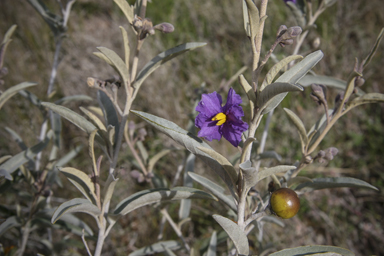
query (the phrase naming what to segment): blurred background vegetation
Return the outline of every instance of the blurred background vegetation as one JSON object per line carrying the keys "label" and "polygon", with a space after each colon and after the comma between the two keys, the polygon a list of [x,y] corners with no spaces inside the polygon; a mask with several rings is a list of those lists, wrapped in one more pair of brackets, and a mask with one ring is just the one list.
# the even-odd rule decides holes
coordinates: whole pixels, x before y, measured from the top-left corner
{"label": "blurred background vegetation", "polygon": [[[287,225],[283,228],[266,223],[264,241],[276,249],[280,249],[309,244],[328,244],[347,248],[359,255],[382,255],[384,239],[384,222],[382,216],[384,209],[384,133],[384,104],[362,105],[350,112],[337,123],[320,146],[321,150],[333,146],[339,149],[337,157],[328,164],[313,164],[300,174],[307,177],[346,176],[362,179],[379,188],[380,193],[361,189],[341,189],[323,190],[306,194],[301,197],[302,206],[298,216],[283,222]],[[198,89],[204,84],[207,92],[228,90],[223,86],[241,67],[251,65],[251,50],[243,28],[241,0],[152,0],[147,9],[147,15],[154,23],[169,22],[175,26],[175,31],[168,35],[157,33],[146,40],[142,49],[140,67],[160,52],[184,42],[208,42],[207,46],[181,56],[171,61],[151,75],[144,84],[133,108],[168,119],[185,128],[190,120]],[[115,75],[114,70],[92,54],[98,46],[105,46],[123,55],[122,39],[118,26],[122,25],[130,31],[126,19],[112,0],[77,0],[73,7],[68,25],[67,37],[64,41],[53,100],[69,95],[84,94],[96,98],[96,91],[89,88],[86,83],[87,77],[107,79]],[[380,30],[384,25],[383,0],[339,0],[320,16],[300,52],[304,55],[314,50],[313,41],[320,37],[320,48],[324,53],[324,57],[314,69],[316,73],[346,80],[353,68],[355,57],[361,60],[368,54]],[[19,25],[6,54],[4,66],[10,70],[0,91],[24,81],[38,82],[38,86],[30,89],[44,101],[48,101],[46,93],[54,52],[53,37],[47,25],[26,0],[0,0],[0,36],[13,24]],[[309,97],[310,89],[300,93],[290,93],[275,112],[265,150],[274,150],[283,157],[282,164],[291,164],[301,157],[298,135],[283,112],[281,107],[289,107],[303,120],[307,129],[323,114],[323,109],[315,104]],[[114,229],[105,246],[105,255],[126,255],[133,250],[157,241],[161,216],[156,208],[144,207],[124,217]],[[42,117],[29,102],[20,96],[16,96],[0,111],[0,156],[20,152],[17,146],[9,137],[3,127],[8,126],[20,133],[28,146],[37,143]],[[209,238],[213,230],[222,230],[210,216],[214,213],[226,215],[226,209],[218,203],[194,201],[191,215],[192,221],[182,226],[187,239],[198,248],[203,245],[203,239]],[[274,40],[279,25],[293,26],[297,23],[282,0],[271,0],[268,7],[262,57]],[[364,77],[366,81],[362,89],[366,92],[384,92],[384,45],[382,42]],[[134,167],[130,162],[129,150],[123,149],[121,155],[121,180],[118,185],[115,202],[146,186],[132,180],[129,173]],[[63,121],[62,155],[79,145],[88,143],[85,134],[68,122]],[[176,151],[161,160],[155,172],[166,177],[171,184],[184,152]],[[171,140],[146,126],[148,134],[144,143],[152,155],[163,148],[178,147]],[[65,189],[54,188],[53,205],[59,204],[63,198],[74,198],[77,191],[63,178]],[[68,165],[88,172],[91,166],[85,151]],[[85,254],[80,238],[73,235],[74,244],[68,245],[67,255]],[[210,144],[227,157],[236,152],[228,142],[223,141]],[[292,45],[284,48],[278,47],[274,54],[280,59],[293,51]],[[198,163],[196,171],[215,178],[205,165]],[[165,227],[164,240],[178,238],[170,227]],[[54,13],[59,13],[57,1],[47,0],[46,4]],[[77,112],[80,105],[98,105],[94,102],[73,103],[68,107]],[[169,205],[169,212],[177,218],[178,202]],[[328,89],[328,97],[331,107],[337,91]],[[230,85],[245,97],[237,80]],[[0,204],[8,204],[17,198],[0,198]],[[54,233],[56,240],[68,233]],[[251,75],[249,69],[243,73],[248,79]],[[131,32],[131,47],[134,47],[134,36]],[[264,161],[265,166],[277,163]],[[139,127],[145,125],[134,119]],[[256,237],[252,246],[258,246]]]}

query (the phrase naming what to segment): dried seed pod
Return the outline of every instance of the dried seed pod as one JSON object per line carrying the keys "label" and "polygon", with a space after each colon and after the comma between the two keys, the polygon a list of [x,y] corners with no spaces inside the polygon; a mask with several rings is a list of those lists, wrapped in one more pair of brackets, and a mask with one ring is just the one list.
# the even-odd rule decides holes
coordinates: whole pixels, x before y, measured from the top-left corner
{"label": "dried seed pod", "polygon": [[300,201],[295,191],[292,190],[288,188],[280,188],[272,193],[270,200],[270,203],[271,211],[278,216],[284,219],[292,218],[292,217],[296,215],[300,207]]}

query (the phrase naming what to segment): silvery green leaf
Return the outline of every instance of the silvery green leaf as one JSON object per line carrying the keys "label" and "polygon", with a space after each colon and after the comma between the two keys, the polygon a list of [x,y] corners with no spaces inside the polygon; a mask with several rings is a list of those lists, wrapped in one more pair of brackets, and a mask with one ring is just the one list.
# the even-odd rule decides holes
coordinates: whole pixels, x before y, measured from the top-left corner
{"label": "silvery green leaf", "polygon": [[308,142],[308,139],[306,129],[303,123],[299,117],[292,111],[286,108],[284,108],[284,110],[293,124],[294,124],[299,134],[301,140],[302,148],[303,149],[304,149]]}
{"label": "silvery green leaf", "polygon": [[362,96],[355,98],[347,103],[344,111],[343,114],[347,113],[349,111],[355,107],[363,104],[374,103],[379,103],[384,102],[384,94],[378,93],[369,93]]}
{"label": "silvery green leaf", "polygon": [[296,187],[295,191],[296,190],[310,191],[315,190],[330,188],[350,187],[365,188],[372,189],[378,191],[378,188],[377,188],[366,182],[361,180],[349,177],[331,177],[329,178],[315,178],[311,180],[314,182],[308,182],[302,183]]}
{"label": "silvery green leaf", "polygon": [[70,96],[64,97],[56,101],[55,102],[56,105],[64,105],[70,103],[68,102],[79,101],[93,101],[93,98],[89,96],[85,95],[74,95]]}
{"label": "silvery green leaf", "polygon": [[[31,160],[32,159],[47,146],[49,142],[52,139],[53,133],[51,129],[47,134],[47,136],[44,140],[29,148],[17,154],[2,164],[0,166],[0,170],[4,170],[10,174],[12,173],[22,165]],[[4,175],[7,176],[9,179],[9,175]]]}
{"label": "silvery green leaf", "polygon": [[137,141],[136,144],[139,150],[141,156],[145,164],[146,162],[147,164],[148,159],[149,155],[148,157],[148,152],[145,147],[143,143],[141,141]]}
{"label": "silvery green leaf", "polygon": [[[88,234],[92,236],[93,235],[93,231],[92,230],[86,223],[75,216],[71,214],[67,213],[66,214],[61,216],[59,220],[55,222],[55,225],[61,226],[65,226],[68,230],[68,226],[75,227],[80,230],[84,229],[84,231]],[[36,216],[46,219],[50,221],[54,213],[54,209],[48,208],[50,209],[45,209],[36,213],[35,217]],[[72,228],[70,228],[71,230],[69,231],[76,231]]]}
{"label": "silvery green leaf", "polygon": [[166,51],[161,53],[154,58],[145,65],[138,74],[133,85],[132,86],[137,89],[139,89],[141,85],[147,77],[159,67],[163,64],[172,59],[185,52],[196,49],[197,48],[206,45],[206,43],[200,43],[192,42],[190,43],[186,43],[167,50]]}
{"label": "silvery green leaf", "polygon": [[221,179],[225,182],[233,196],[236,197],[235,189],[235,185],[232,179],[221,164],[207,154],[198,149],[198,147],[202,147],[207,148],[213,150],[210,146],[201,139],[185,130],[181,128],[174,123],[162,118],[146,113],[132,110],[130,111],[143,119],[156,128],[170,137],[191,152],[196,155],[200,157],[206,164],[212,168]]}
{"label": "silvery green leaf", "polygon": [[312,179],[308,178],[309,177],[300,176],[296,176],[294,177],[289,179],[287,183],[287,187],[290,188],[292,188],[294,185],[303,183],[308,182],[313,182]]}
{"label": "silvery green leaf", "polygon": [[29,87],[37,85],[36,83],[27,82],[23,82],[23,83],[18,84],[9,88],[3,92],[0,96],[0,110],[5,103],[8,100],[14,95],[20,91],[25,89]]}
{"label": "silvery green leaf", "polygon": [[5,179],[9,180],[13,180],[13,178],[8,171],[4,169],[0,169],[0,178],[2,175]]}
{"label": "silvery green leaf", "polygon": [[[306,75],[308,71],[314,67],[323,57],[323,53],[319,50],[308,55],[301,61],[295,65],[290,69],[282,74],[275,82],[295,84],[304,76]],[[263,114],[266,114],[276,107],[285,97],[287,94],[286,92],[277,95],[269,102],[267,107],[263,110]],[[271,86],[267,86],[267,88]]]}
{"label": "silvery green leaf", "polygon": [[64,214],[69,213],[74,213],[79,212],[86,213],[90,215],[95,218],[96,222],[99,222],[99,217],[101,213],[98,207],[91,203],[86,199],[80,198],[77,198],[70,200],[61,204],[55,211],[51,219],[51,223],[55,224],[55,222],[61,218]]}
{"label": "silvery green leaf", "polygon": [[108,64],[113,67],[114,65],[110,59],[102,53],[100,52],[93,52],[93,56],[94,55],[102,60],[103,60]]}
{"label": "silvery green leaf", "polygon": [[127,32],[124,27],[120,26],[118,27],[120,28],[123,38],[125,57],[125,62],[128,72],[130,69],[129,65],[130,57],[130,53],[129,38]]}
{"label": "silvery green leaf", "polygon": [[207,189],[215,196],[220,200],[230,207],[233,211],[237,212],[237,208],[234,202],[234,201],[233,197],[224,194],[225,192],[225,188],[221,187],[221,186],[198,174],[189,172],[188,175],[195,181],[203,186]]}
{"label": "silvery green leaf", "polygon": [[364,69],[370,62],[372,58],[375,54],[377,50],[384,35],[384,28],[382,28],[377,38],[373,47],[368,55],[363,61],[362,63],[364,63],[363,66]]}
{"label": "silvery green leaf", "polygon": [[254,186],[255,186],[258,181],[258,177],[257,170],[256,168],[252,166],[252,162],[250,160],[246,160],[246,161],[240,164],[239,167],[243,172],[244,180],[244,190],[249,189]]}
{"label": "silvery green leaf", "polygon": [[28,100],[34,105],[38,107],[40,110],[44,110],[44,109],[41,105],[41,100],[34,94],[30,92],[25,90],[22,90],[18,92],[19,94]]}
{"label": "silvery green leaf", "polygon": [[300,55],[292,55],[283,59],[277,63],[270,69],[266,75],[264,80],[261,86],[260,87],[259,91],[261,91],[270,84],[272,83],[277,74],[291,62],[298,59],[302,59],[303,57]]}
{"label": "silvery green leaf", "polygon": [[227,233],[233,242],[235,247],[236,247],[238,254],[249,255],[249,248],[248,239],[246,235],[242,229],[233,221],[222,216],[218,215],[213,215],[213,217]]}
{"label": "silvery green leaf", "polygon": [[321,245],[311,245],[307,246],[304,246],[286,249],[270,254],[268,255],[271,256],[287,256],[308,255],[312,255],[316,253],[322,253],[331,252],[340,254],[344,256],[354,256],[355,254],[350,251],[343,248],[333,246]]}
{"label": "silvery green leaf", "polygon": [[64,28],[63,18],[51,12],[44,3],[40,0],[28,0],[28,1],[42,17],[47,24],[48,25],[55,36],[56,37],[60,35],[61,33],[65,32],[65,26]]}
{"label": "silvery green leaf", "polygon": [[176,254],[175,254],[168,248],[163,245],[162,245],[164,249],[164,255],[167,256],[176,256]]}
{"label": "silvery green leaf", "polygon": [[112,64],[112,66],[116,69],[123,80],[124,84],[129,84],[130,80],[130,78],[127,67],[123,60],[113,51],[105,47],[97,47],[98,50],[102,53],[109,59]]}
{"label": "silvery green leaf", "polygon": [[[287,94],[288,92],[297,91],[303,91],[303,87],[301,85],[288,83],[284,82],[276,82],[269,85],[262,91],[260,93],[257,98],[257,106],[261,108],[259,109],[264,109],[262,113],[265,114],[276,107],[278,105]],[[284,97],[280,97],[278,96],[283,95]],[[279,102],[276,101],[279,100]]]}
{"label": "silvery green leaf", "polygon": [[[194,154],[190,153],[187,158],[186,161],[184,170],[183,181],[183,186],[188,187],[193,187],[193,182],[192,178],[188,175],[189,172],[193,173],[194,172],[194,168],[196,156]],[[182,220],[186,219],[189,217],[191,206],[191,199],[182,199],[180,203],[179,212],[179,219]]]}
{"label": "silvery green leaf", "polygon": [[133,24],[134,16],[134,11],[133,6],[132,6],[125,0],[114,0],[114,1],[119,7],[124,14],[127,19],[129,23],[129,24]]}
{"label": "silvery green leaf", "polygon": [[97,92],[97,97],[99,105],[103,112],[104,118],[106,121],[106,126],[112,125],[115,129],[115,135],[114,142],[116,142],[119,131],[120,124],[119,121],[117,113],[113,104],[109,97],[103,92],[99,90]]}
{"label": "silvery green leaf", "polygon": [[248,9],[247,5],[246,0],[241,1],[243,2],[242,8],[243,12],[244,30],[245,28],[246,35],[249,37],[251,37],[251,30],[249,18]]}
{"label": "silvery green leaf", "polygon": [[60,148],[61,144],[61,140],[62,124],[60,115],[51,111],[49,112],[51,127],[55,135],[54,138],[54,143],[57,148]]}
{"label": "silvery green leaf", "polygon": [[95,186],[90,177],[85,173],[77,169],[70,167],[65,167],[63,168],[59,168],[60,172],[64,174],[72,184],[76,186],[76,187],[88,200],[94,204],[96,204]]}
{"label": "silvery green leaf", "polygon": [[80,107],[80,109],[92,122],[98,129],[106,132],[107,130],[103,122],[93,113],[87,109],[83,107]]}
{"label": "silvery green leaf", "polygon": [[4,36],[4,37],[0,46],[1,46],[9,42],[10,40],[11,42],[11,38],[13,34],[17,27],[18,26],[14,24],[14,25],[11,26],[7,31]]}
{"label": "silvery green leaf", "polygon": [[255,103],[256,105],[256,96],[255,92],[252,87],[248,82],[243,75],[240,75],[239,77],[239,81],[247,95],[250,105],[250,107],[251,111],[250,116],[253,116],[254,108]]}
{"label": "silvery green leaf", "polygon": [[176,241],[172,240],[170,241],[163,241],[144,247],[133,252],[128,255],[129,256],[143,256],[152,255],[152,254],[164,252],[165,249],[163,248],[167,248],[171,250],[176,250],[180,248],[181,247],[179,243]]}
{"label": "silvery green leaf", "polygon": [[[336,78],[327,76],[321,76],[308,74],[301,79],[300,78],[299,84],[305,87],[309,86],[313,84],[319,84],[324,85],[328,87],[337,89],[342,90],[344,91],[346,87],[347,82]],[[359,88],[357,88],[357,92],[356,94],[357,96],[361,96],[365,94],[366,93]]]}
{"label": "silvery green leaf", "polygon": [[232,181],[236,184],[238,179],[238,173],[231,163],[230,163],[228,159],[227,159],[223,156],[214,150],[209,148],[202,147],[198,147],[197,149],[202,151],[207,154],[214,159],[226,170],[227,174],[231,177]]}
{"label": "silvery green leaf", "polygon": [[208,249],[206,256],[214,256],[218,255],[216,253],[217,240],[217,236],[216,231],[212,231],[214,232],[212,233]]}
{"label": "silvery green leaf", "polygon": [[26,150],[27,148],[27,147],[24,142],[20,135],[17,133],[12,129],[8,127],[5,127],[5,129],[11,136],[13,140],[17,143],[21,150]]}
{"label": "silvery green leaf", "polygon": [[191,198],[192,199],[210,199],[217,200],[215,197],[203,191],[195,189],[184,187],[177,187],[170,190],[168,189],[158,189],[144,190],[136,193],[123,200],[118,204],[113,212],[114,215],[125,215],[134,210],[143,206],[157,202],[161,202]]}
{"label": "silvery green leaf", "polygon": [[104,185],[103,196],[104,194],[103,203],[102,209],[104,210],[107,203],[108,204],[109,203],[112,197],[114,190],[116,184],[119,179],[114,177],[114,175],[113,174],[109,174],[106,184]]}
{"label": "silvery green leaf", "polygon": [[66,119],[74,124],[81,129],[89,134],[97,128],[90,122],[75,112],[65,107],[51,103],[47,102],[42,102],[41,104],[45,107],[46,107],[50,109]]}
{"label": "silvery green leaf", "polygon": [[18,217],[14,216],[10,216],[12,217],[8,217],[5,221],[0,224],[0,237],[6,232],[10,229],[14,227],[20,227],[22,225],[21,221]]}
{"label": "silvery green leaf", "polygon": [[259,31],[259,26],[260,20],[259,11],[255,4],[252,0],[245,0],[247,8],[248,18],[249,26],[244,25],[248,28],[250,28],[249,32],[248,32],[246,28],[247,35],[250,31],[250,36],[252,44],[255,44],[253,43]]}
{"label": "silvery green leaf", "polygon": [[296,169],[296,166],[282,165],[281,165],[273,167],[264,169],[259,171],[258,175],[258,179],[259,181],[267,177],[268,177],[273,174],[281,173],[294,169]]}
{"label": "silvery green leaf", "polygon": [[344,103],[347,102],[354,91],[355,87],[355,78],[359,77],[357,75],[353,75],[355,76],[352,76],[350,80],[348,82],[347,87],[345,91],[343,99],[341,103],[341,106],[344,107]]}

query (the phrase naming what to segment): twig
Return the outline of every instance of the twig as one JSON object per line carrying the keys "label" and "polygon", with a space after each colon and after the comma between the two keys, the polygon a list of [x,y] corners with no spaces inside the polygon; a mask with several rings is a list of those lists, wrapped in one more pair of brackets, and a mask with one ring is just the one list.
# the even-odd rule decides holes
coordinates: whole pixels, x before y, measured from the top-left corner
{"label": "twig", "polygon": [[92,255],[90,251],[89,248],[85,239],[85,233],[83,228],[82,231],[82,235],[81,237],[84,245],[86,249],[89,256],[93,256]]}

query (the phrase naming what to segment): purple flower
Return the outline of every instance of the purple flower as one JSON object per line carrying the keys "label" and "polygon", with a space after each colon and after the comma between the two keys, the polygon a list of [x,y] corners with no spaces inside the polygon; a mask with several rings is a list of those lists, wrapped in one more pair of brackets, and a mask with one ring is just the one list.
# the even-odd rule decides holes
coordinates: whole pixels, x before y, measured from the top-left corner
{"label": "purple flower", "polygon": [[293,2],[295,5],[297,1],[298,0],[284,0],[285,3],[289,2]]}
{"label": "purple flower", "polygon": [[231,88],[228,93],[227,102],[223,107],[222,104],[222,99],[220,95],[215,92],[208,94],[203,94],[201,100],[196,108],[199,113],[195,120],[195,126],[201,129],[198,133],[198,137],[203,137],[209,141],[212,141],[213,139],[220,140],[222,136],[230,142],[233,146],[237,147],[241,140],[242,133],[248,129],[248,124],[241,120],[244,113],[241,106],[242,100],[240,96]]}

